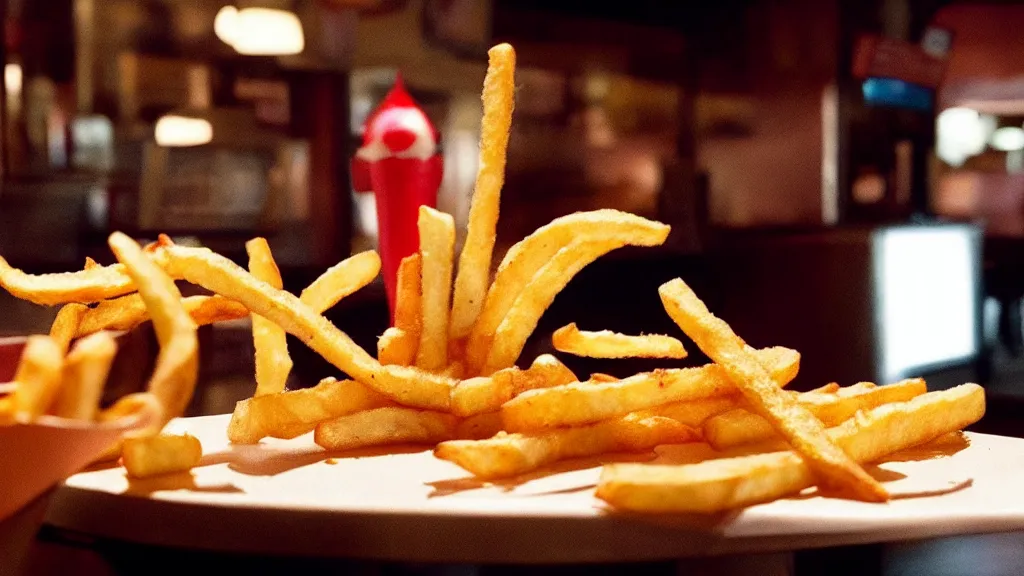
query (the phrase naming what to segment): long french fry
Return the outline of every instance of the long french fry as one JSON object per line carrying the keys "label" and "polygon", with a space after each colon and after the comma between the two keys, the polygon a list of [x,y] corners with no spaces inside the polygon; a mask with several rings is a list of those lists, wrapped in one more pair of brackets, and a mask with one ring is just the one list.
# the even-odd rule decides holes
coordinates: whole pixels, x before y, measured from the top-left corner
{"label": "long french fry", "polygon": [[[293,364],[288,351],[285,331],[271,321],[254,313],[251,320],[255,355],[255,376],[257,385],[255,395],[259,396],[283,391]],[[279,290],[283,289],[282,279],[268,243],[265,238],[259,237],[247,242],[245,246],[249,257],[249,272],[256,278]]]}
{"label": "long french fry", "polygon": [[[640,512],[665,513],[711,513],[770,501],[797,493],[815,484],[816,476],[806,460],[793,450],[739,457],[712,460],[681,466],[659,465],[611,464],[603,469],[596,495],[617,509]],[[923,444],[976,422],[985,412],[984,390],[975,384],[966,384],[948,390],[924,394],[907,402],[884,404],[829,430],[829,438],[855,461],[863,463],[875,462],[899,451]]]}
{"label": "long french fry", "polygon": [[458,419],[447,413],[398,407],[387,407],[363,411],[319,423],[315,428],[314,440],[320,446],[329,450],[346,450],[364,447],[390,445],[406,443],[432,444],[453,438],[457,431]]}
{"label": "long french fry", "polygon": [[574,374],[556,359],[549,355],[540,355],[533,363],[529,369],[523,370],[514,367],[496,372],[488,377],[477,377],[461,381],[452,390],[451,410],[456,416],[466,417],[500,410],[501,406],[516,396],[527,390],[560,386],[577,380]]}
{"label": "long french fry", "polygon": [[330,309],[343,299],[367,285],[380,273],[381,261],[379,255],[374,251],[366,251],[352,256],[331,267],[300,293],[299,298],[303,303],[320,312]]}
{"label": "long french fry", "polygon": [[450,215],[425,206],[420,206],[418,224],[421,256],[422,320],[420,339],[416,357],[416,366],[431,371],[441,370],[448,365],[448,339],[452,272],[455,238],[454,220]]}
{"label": "long french fry", "polygon": [[626,335],[606,330],[602,331],[580,331],[574,322],[555,331],[552,336],[552,344],[556,350],[578,356],[594,358],[662,358],[681,359],[686,357],[687,353],[682,343],[678,339],[664,335]]}
{"label": "long french fry", "polygon": [[500,44],[488,50],[489,62],[482,94],[484,111],[482,122],[478,171],[470,208],[466,239],[460,256],[451,313],[451,337],[456,340],[467,337],[483,305],[488,283],[500,204],[500,195],[504,180],[507,150],[514,104],[516,54],[509,44]]}
{"label": "long french fry", "polygon": [[99,332],[78,340],[65,359],[62,375],[63,382],[51,412],[56,416],[85,421],[93,421],[98,413],[102,392],[117,350],[117,343],[108,332]]}
{"label": "long french fry", "polygon": [[[78,326],[75,337],[78,338],[102,331],[128,331],[149,320],[149,315],[145,304],[138,292],[101,302],[86,312]],[[250,312],[241,304],[217,295],[211,296],[202,295],[183,298],[182,303],[196,325],[201,326],[248,317]]]}
{"label": "long french fry", "polygon": [[660,416],[670,418],[686,425],[699,429],[708,419],[737,408],[743,404],[741,397],[737,394],[705,398],[691,401],[673,402],[649,409],[632,413],[636,417],[647,417]]}
{"label": "long french fry", "polygon": [[15,416],[21,421],[30,421],[47,412],[57,396],[60,387],[63,358],[59,345],[49,336],[30,336],[26,341],[14,379],[16,384],[11,399]]}
{"label": "long french fry", "polygon": [[860,498],[870,501],[886,501],[889,496],[885,488],[831,441],[820,421],[777,386],[772,377],[756,356],[748,352],[744,343],[725,322],[711,314],[703,303],[680,278],[661,285],[659,294],[669,315],[710,359],[718,363],[750,404],[771,421],[778,433],[802,455],[825,483],[850,490]]}
{"label": "long french fry", "polygon": [[694,429],[669,418],[659,417],[638,418],[628,416],[587,426],[523,434],[499,434],[493,438],[482,440],[459,440],[443,442],[437,446],[434,453],[438,458],[451,461],[483,479],[490,480],[520,475],[561,460],[618,452],[637,452],[651,449],[658,445],[684,443],[697,440],[700,436]]}
{"label": "long french fry", "polygon": [[76,272],[35,275],[28,274],[19,269],[12,267],[4,258],[0,257],[0,286],[17,298],[42,305],[55,305],[74,302],[83,303],[96,302],[123,295],[135,291],[135,285],[123,267],[119,265],[92,268]]}
{"label": "long french fry", "polygon": [[[504,404],[501,410],[508,431],[522,431],[546,428],[587,424],[670,403],[688,401],[736,393],[737,389],[720,366],[713,364],[695,368],[657,370],[612,382],[571,383],[563,386],[526,391]],[[799,354],[795,351],[783,348],[773,348],[755,352],[755,356],[770,369],[774,381],[781,385],[787,383],[795,377],[799,367]]]}

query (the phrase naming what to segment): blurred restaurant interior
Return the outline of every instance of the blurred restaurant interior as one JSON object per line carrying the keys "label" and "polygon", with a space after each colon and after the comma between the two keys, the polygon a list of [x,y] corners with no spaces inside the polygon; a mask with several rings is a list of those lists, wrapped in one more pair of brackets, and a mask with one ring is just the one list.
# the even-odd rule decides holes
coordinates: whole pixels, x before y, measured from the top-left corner
{"label": "blurred restaurant interior", "polygon": [[[967,0],[756,0],[591,2],[568,0],[2,0],[4,76],[0,88],[0,253],[13,265],[35,273],[79,269],[86,257],[112,262],[106,239],[116,229],[145,241],[164,231],[181,243],[203,244],[244,263],[244,241],[258,234],[269,238],[288,289],[299,290],[326,268],[353,253],[377,246],[374,195],[353,191],[349,170],[364,120],[399,76],[439,129],[445,167],[438,203],[464,229],[476,171],[486,47],[510,41],[518,53],[516,106],[498,231],[498,253],[556,216],[597,208],[616,208],[670,223],[670,241],[659,249],[622,249],[583,270],[544,316],[523,358],[550,350],[550,332],[569,322],[630,333],[673,331],[656,295],[657,285],[680,274],[705,294],[711,307],[756,346],[785,345],[804,354],[797,389],[922,375],[938,388],[971,380],[987,386],[990,412],[974,429],[1024,437],[1024,57],[1024,4]],[[202,328],[201,378],[190,415],[225,413],[252,390],[252,340],[246,320]],[[388,322],[384,285],[376,282],[326,314],[369,351]],[[57,311],[0,296],[0,336],[43,332]],[[291,388],[314,384],[333,368],[295,340]],[[665,362],[565,359],[574,371],[626,374]],[[111,396],[139,384],[145,369],[125,361]],[[142,329],[128,341],[152,358],[156,340]],[[880,552],[856,552],[848,569],[881,563]],[[955,558],[969,559],[987,549],[980,544]]]}

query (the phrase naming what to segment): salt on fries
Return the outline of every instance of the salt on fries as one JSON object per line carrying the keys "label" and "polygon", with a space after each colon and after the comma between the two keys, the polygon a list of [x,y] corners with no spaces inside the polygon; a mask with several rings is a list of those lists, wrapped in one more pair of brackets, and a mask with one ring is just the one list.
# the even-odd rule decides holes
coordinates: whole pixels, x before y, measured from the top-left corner
{"label": "salt on fries", "polygon": [[[253,315],[257,394],[237,404],[226,433],[233,443],[255,443],[266,437],[288,439],[312,432],[314,441],[327,450],[342,450],[410,443],[434,445],[434,454],[487,481],[533,473],[560,460],[625,452],[649,453],[663,443],[706,442],[708,459],[688,465],[610,464],[603,469],[596,495],[613,508],[647,513],[714,512],[775,500],[814,486],[845,488],[845,494],[872,501],[886,500],[888,492],[860,466],[971,425],[984,414],[984,391],[974,384],[930,393],[921,379],[880,386],[862,382],[842,389],[834,382],[802,394],[783,389],[799,372],[800,353],[783,347],[751,348],[722,320],[715,317],[681,279],[667,282],[658,291],[667,313],[712,362],[704,366],[654,370],[622,378],[593,373],[583,382],[553,355],[540,355],[527,368],[517,367],[524,346],[553,300],[583,267],[618,247],[661,245],[670,233],[667,225],[610,209],[558,217],[511,247],[489,279],[513,103],[515,54],[509,45],[492,48],[485,84],[480,170],[470,212],[467,237],[453,282],[455,227],[449,214],[421,208],[419,251],[403,260],[398,271],[394,324],[378,339],[376,360],[321,314],[378,276],[381,261],[375,252],[358,253],[326,271],[297,297],[284,290],[269,247],[261,238],[248,243],[249,272],[208,249],[178,246],[165,237],[144,249],[118,233],[109,240],[120,264],[104,267],[89,261],[80,272],[32,277],[0,260],[0,285],[15,295],[44,305],[64,304],[48,336],[30,337],[10,395],[0,398],[0,422],[52,413],[103,422],[128,415],[148,415],[156,425],[126,440],[119,449],[129,476],[142,477],[188,469],[199,462],[202,448],[194,437],[157,434],[164,423],[182,411],[195,383],[196,325]],[[127,330],[152,317],[162,349],[147,392],[129,395],[97,414],[98,395],[113,355],[113,341],[105,330]],[[571,324],[554,333],[556,350],[596,358],[685,358],[684,342],[669,336],[631,336],[604,331],[583,332]],[[290,366],[284,334],[293,334],[350,377],[346,380],[325,379],[310,389],[284,390]],[[171,279],[190,281],[214,294],[182,299]]]}

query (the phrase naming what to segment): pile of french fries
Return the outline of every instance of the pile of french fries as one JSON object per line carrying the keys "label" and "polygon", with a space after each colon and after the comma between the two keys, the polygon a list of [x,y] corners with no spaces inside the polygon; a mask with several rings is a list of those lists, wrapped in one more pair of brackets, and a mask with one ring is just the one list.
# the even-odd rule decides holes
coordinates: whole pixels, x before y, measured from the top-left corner
{"label": "pile of french fries", "polygon": [[[506,44],[492,48],[483,93],[484,111],[479,169],[464,246],[455,266],[455,226],[451,215],[421,206],[418,224],[420,249],[399,266],[393,326],[380,335],[375,359],[321,314],[380,274],[380,259],[374,251],[357,254],[334,266],[297,296],[285,291],[268,243],[260,237],[247,243],[248,271],[208,249],[179,246],[166,237],[144,248],[117,232],[109,240],[119,264],[56,275],[29,276],[0,260],[0,285],[16,296],[45,305],[63,304],[49,336],[30,337],[11,396],[0,399],[0,418],[26,419],[43,413],[99,421],[144,410],[160,410],[162,424],[183,413],[196,383],[196,325],[251,316],[256,359],[254,396],[237,404],[226,433],[232,442],[251,445],[265,438],[289,439],[310,433],[326,451],[414,443],[434,446],[434,454],[485,480],[511,479],[565,459],[633,452],[650,454],[658,445],[705,442],[714,449],[707,460],[687,465],[606,464],[595,494],[614,508],[646,512],[714,512],[775,500],[818,485],[864,501],[885,502],[889,492],[861,466],[960,430],[983,417],[984,391],[974,383],[931,393],[919,378],[882,386],[864,382],[843,388],[833,383],[802,395],[784,389],[798,374],[800,353],[783,347],[753,349],[712,313],[680,278],[658,289],[666,311],[685,335],[713,361],[706,366],[648,371],[620,379],[597,373],[582,381],[553,355],[520,360],[524,346],[555,297],[584,266],[622,246],[658,246],[668,238],[669,226],[615,210],[584,212],[558,218],[511,247],[492,275],[492,259],[514,95],[515,52]],[[151,318],[162,349],[147,392],[126,397],[104,411],[97,401],[116,347],[109,331],[128,329]],[[675,336],[582,331],[573,323],[554,332],[553,345],[558,352],[597,358],[686,358],[684,342]],[[160,426],[125,441],[117,450],[130,475],[144,476],[188,469],[200,461],[201,449],[194,437],[159,435]],[[291,364],[285,334],[293,334],[349,377],[325,379],[310,389],[286,390]],[[203,287],[214,295],[182,298],[173,281],[182,280]]]}

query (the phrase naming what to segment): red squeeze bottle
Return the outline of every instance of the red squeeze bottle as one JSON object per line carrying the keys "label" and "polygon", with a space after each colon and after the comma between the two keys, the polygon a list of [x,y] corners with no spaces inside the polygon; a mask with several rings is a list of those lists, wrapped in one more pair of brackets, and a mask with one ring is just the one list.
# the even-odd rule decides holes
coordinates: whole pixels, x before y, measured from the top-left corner
{"label": "red squeeze bottle", "polygon": [[402,259],[418,251],[419,243],[417,223],[419,207],[424,205],[436,208],[437,196],[443,173],[443,160],[438,148],[439,134],[424,112],[419,108],[405,89],[400,76],[381,104],[367,119],[364,129],[363,142],[352,161],[352,174],[353,186],[357,192],[374,192],[376,200],[379,246],[383,269],[383,275],[392,321],[394,316],[397,269]]}

